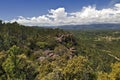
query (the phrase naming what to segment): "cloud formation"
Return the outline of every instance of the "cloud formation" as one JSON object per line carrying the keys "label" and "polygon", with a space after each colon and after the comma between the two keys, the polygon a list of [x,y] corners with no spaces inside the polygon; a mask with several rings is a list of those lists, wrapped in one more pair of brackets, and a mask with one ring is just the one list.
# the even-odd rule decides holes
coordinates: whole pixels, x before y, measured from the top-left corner
{"label": "cloud formation", "polygon": [[104,23],[120,23],[120,4],[115,4],[113,8],[107,8],[105,9],[97,10],[95,6],[91,6],[83,7],[82,10],[75,12],[73,12],[69,13],[65,11],[65,8],[52,9],[48,11],[48,14],[36,17],[27,18],[20,16],[19,15],[18,19],[14,19],[9,21],[10,22],[15,22],[15,21],[21,24],[31,26],[53,26],[68,25],[76,25],[89,24]]}
{"label": "cloud formation", "polygon": [[115,4],[120,2],[119,0],[111,0],[108,6],[109,7],[113,6]]}

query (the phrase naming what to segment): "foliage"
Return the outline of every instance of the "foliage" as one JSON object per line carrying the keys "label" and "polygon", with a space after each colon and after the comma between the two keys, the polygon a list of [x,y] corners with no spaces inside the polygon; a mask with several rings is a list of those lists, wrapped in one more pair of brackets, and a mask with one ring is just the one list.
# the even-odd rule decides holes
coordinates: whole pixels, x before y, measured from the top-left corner
{"label": "foliage", "polygon": [[74,57],[73,59],[69,60],[67,64],[63,70],[64,76],[64,80],[80,80],[78,79],[83,80],[95,80],[96,79],[95,75],[91,72],[89,71],[91,71],[87,63],[87,59],[83,58],[85,57],[80,56],[78,57]]}
{"label": "foliage", "polygon": [[120,62],[117,62],[111,65],[112,69],[111,74],[110,72],[110,76],[111,80],[120,80]]}
{"label": "foliage", "polygon": [[3,23],[0,19],[0,80],[120,80],[120,49],[120,30],[82,30],[84,31],[79,30],[67,31],[56,28],[55,29],[49,28],[32,27],[26,26],[21,25],[16,22],[12,23]]}
{"label": "foliage", "polygon": [[[11,79],[15,80],[19,79],[20,80],[28,79],[31,80],[35,78],[35,75],[37,73],[37,72],[35,68],[37,68],[33,65],[36,65],[32,63],[34,62],[28,60],[26,56],[23,54],[19,54],[19,47],[15,46],[11,47],[8,51],[8,55],[6,59],[3,63],[2,66],[5,72],[6,76],[4,79],[11,80]],[[33,75],[30,74],[34,74],[34,75]],[[30,76],[28,75],[32,75],[31,76]]]}

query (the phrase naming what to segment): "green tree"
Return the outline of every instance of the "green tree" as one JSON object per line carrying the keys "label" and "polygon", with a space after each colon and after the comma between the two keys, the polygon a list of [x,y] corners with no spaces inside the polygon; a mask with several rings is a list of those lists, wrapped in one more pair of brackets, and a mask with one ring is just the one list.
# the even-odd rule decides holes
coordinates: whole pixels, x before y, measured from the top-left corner
{"label": "green tree", "polygon": [[14,46],[10,48],[7,53],[8,56],[4,63],[2,65],[7,75],[7,79],[10,80],[11,79],[15,79],[13,78],[17,75],[15,74],[17,70],[17,65],[19,62],[18,58],[17,60],[17,56],[18,54],[20,49],[18,48],[20,47]]}
{"label": "green tree", "polygon": [[97,80],[110,80],[108,73],[102,72],[98,72],[97,76]]}
{"label": "green tree", "polygon": [[76,55],[74,58],[69,60],[66,66],[65,68],[64,66],[63,72],[64,76],[64,80],[96,80],[96,78],[95,74],[92,73],[87,63],[87,59],[81,56],[76,57]]}
{"label": "green tree", "polygon": [[6,76],[5,73],[5,72],[2,66],[3,62],[5,61],[6,55],[4,52],[0,52],[0,80],[4,80]]}
{"label": "green tree", "polygon": [[120,80],[120,62],[115,62],[117,63],[111,64],[112,71],[109,73],[102,72],[98,72],[98,79],[96,80]]}
{"label": "green tree", "polygon": [[2,26],[2,20],[0,20],[0,26]]}
{"label": "green tree", "polygon": [[37,42],[36,44],[39,48],[44,49],[49,45],[45,42]]}
{"label": "green tree", "polygon": [[120,80],[120,62],[117,62],[111,65],[112,70],[110,74],[109,73],[111,80]]}
{"label": "green tree", "polygon": [[10,48],[7,52],[8,57],[7,58],[5,61],[6,62],[3,62],[2,66],[4,70],[7,77],[5,78],[8,80],[18,80],[16,79],[21,80],[27,80],[25,79],[31,80],[35,79],[35,78],[37,74],[37,69],[36,71],[37,68],[33,62],[29,60],[26,56],[26,55],[20,53],[20,48],[14,45],[14,46]]}

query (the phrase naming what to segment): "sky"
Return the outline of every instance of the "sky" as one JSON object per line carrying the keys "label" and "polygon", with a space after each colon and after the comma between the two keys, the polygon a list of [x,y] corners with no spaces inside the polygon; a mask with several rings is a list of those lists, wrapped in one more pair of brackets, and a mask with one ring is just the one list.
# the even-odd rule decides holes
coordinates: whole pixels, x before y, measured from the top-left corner
{"label": "sky", "polygon": [[120,23],[120,0],[0,0],[0,19],[1,19],[6,22],[15,22],[15,21],[19,23],[24,25],[35,26],[52,26],[69,25],[77,25],[86,24],[103,23]]}

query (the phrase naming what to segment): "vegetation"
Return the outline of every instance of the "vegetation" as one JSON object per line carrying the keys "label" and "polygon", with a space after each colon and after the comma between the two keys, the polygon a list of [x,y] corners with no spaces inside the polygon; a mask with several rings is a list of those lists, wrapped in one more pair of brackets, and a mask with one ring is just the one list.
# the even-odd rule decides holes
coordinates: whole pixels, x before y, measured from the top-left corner
{"label": "vegetation", "polygon": [[33,27],[25,26],[21,25],[16,22],[12,23],[3,23],[0,19],[0,80],[120,80],[120,30],[88,30],[84,31],[78,30],[65,31],[60,29],[41,28],[37,27]]}

